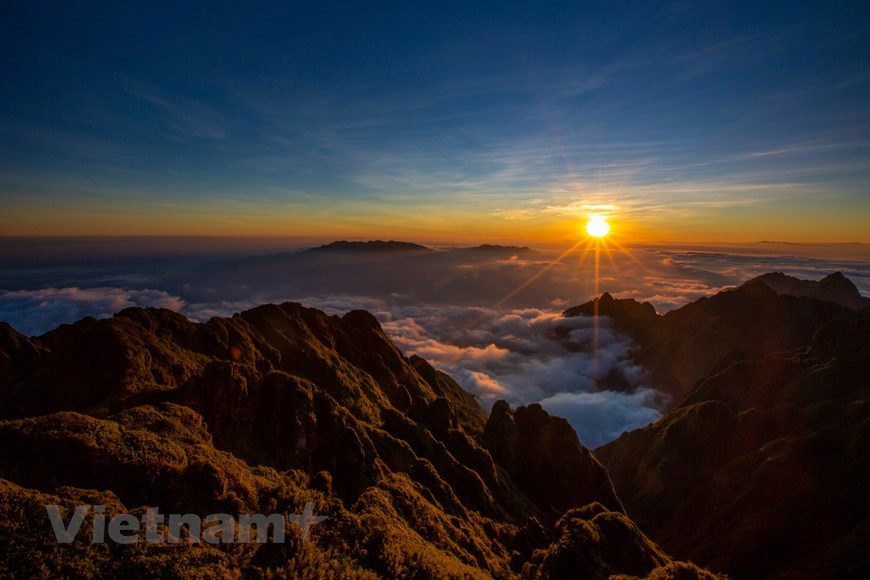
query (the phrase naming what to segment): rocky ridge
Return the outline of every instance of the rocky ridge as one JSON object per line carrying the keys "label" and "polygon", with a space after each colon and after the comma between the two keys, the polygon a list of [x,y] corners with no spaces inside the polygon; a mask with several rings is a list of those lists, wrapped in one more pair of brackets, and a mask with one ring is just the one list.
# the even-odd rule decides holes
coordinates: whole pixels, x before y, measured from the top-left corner
{"label": "rocky ridge", "polygon": [[[627,433],[593,453],[606,467],[629,516],[669,553],[740,578],[863,578],[870,572],[870,503],[865,492],[870,483],[866,449],[870,448],[870,319],[866,312],[808,296],[794,296],[768,287],[768,280],[784,281],[774,273],[660,317],[638,303],[602,297],[598,306],[641,342],[640,356],[649,362],[662,361],[680,365],[688,390],[664,418],[647,427]],[[665,365],[655,373],[659,380],[674,379],[674,367]],[[799,286],[812,289],[829,283],[823,282]]]}
{"label": "rocky ridge", "polygon": [[[107,320],[86,319],[29,340],[4,324],[0,331],[0,573],[22,576],[59,575],[267,576],[414,577],[549,577],[572,561],[588,577],[661,574],[677,565],[700,577],[708,574],[692,565],[676,563],[647,538],[626,515],[604,468],[580,443],[569,425],[534,406],[512,410],[504,404],[488,420],[468,393],[419,357],[405,357],[388,339],[373,316],[360,310],[336,317],[292,303],[265,306],[198,325],[168,310],[128,309]],[[58,545],[54,540],[43,505],[56,502],[69,514],[77,503],[104,504],[110,512],[139,514],[149,505],[170,513],[299,513],[309,501],[331,520],[315,528],[305,545],[292,525],[287,544],[223,545],[90,544],[86,528],[72,545]]]}

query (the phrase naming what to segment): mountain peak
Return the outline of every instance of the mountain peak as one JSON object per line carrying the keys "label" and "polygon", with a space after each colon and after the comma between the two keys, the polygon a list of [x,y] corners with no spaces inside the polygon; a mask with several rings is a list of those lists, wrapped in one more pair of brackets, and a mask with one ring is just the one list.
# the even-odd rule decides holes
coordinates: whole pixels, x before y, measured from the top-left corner
{"label": "mountain peak", "polygon": [[317,247],[306,250],[310,252],[344,252],[386,253],[405,252],[417,252],[432,251],[431,248],[415,243],[391,240],[387,241],[382,240],[356,241],[339,240]]}
{"label": "mountain peak", "polygon": [[870,299],[862,297],[855,284],[838,270],[817,281],[805,280],[779,272],[768,273],[749,280],[743,286],[755,283],[763,283],[780,295],[788,295],[813,298],[835,303],[857,310],[870,306]]}
{"label": "mountain peak", "polygon": [[660,318],[653,305],[647,302],[642,303],[632,298],[623,299],[615,298],[609,293],[605,292],[601,296],[581,305],[570,308],[563,312],[563,317],[590,316],[598,315],[610,317],[617,328],[638,337],[645,337],[655,329]]}
{"label": "mountain peak", "polygon": [[860,297],[852,283],[839,272],[817,282],[801,280],[778,271],[751,279],[740,286],[694,301],[659,317],[652,305],[631,299],[613,298],[608,292],[589,302],[566,310],[563,316],[608,316],[612,321],[614,328],[629,335],[639,347],[633,358],[649,370],[655,387],[676,397],[682,397],[695,382],[735,349],[780,351],[809,346],[817,329],[832,319],[850,315],[849,308],[855,308],[869,299]]}

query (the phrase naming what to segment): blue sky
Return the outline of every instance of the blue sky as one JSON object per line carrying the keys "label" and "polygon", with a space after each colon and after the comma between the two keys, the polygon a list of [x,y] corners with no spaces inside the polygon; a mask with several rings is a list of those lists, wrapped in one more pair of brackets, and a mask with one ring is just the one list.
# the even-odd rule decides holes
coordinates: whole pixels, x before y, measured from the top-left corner
{"label": "blue sky", "polygon": [[0,10],[0,128],[0,234],[141,234],[414,236],[424,239],[471,237],[517,239],[564,235],[588,211],[607,212],[627,233],[659,239],[870,241],[870,35],[865,33],[870,9],[864,2],[498,2],[196,3],[172,4],[5,2]]}

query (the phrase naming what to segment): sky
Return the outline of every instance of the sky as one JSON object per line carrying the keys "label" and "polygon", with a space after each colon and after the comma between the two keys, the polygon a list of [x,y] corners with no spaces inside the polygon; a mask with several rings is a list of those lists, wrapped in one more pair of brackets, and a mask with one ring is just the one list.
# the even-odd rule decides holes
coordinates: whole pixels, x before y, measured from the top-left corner
{"label": "sky", "polygon": [[138,3],[2,2],[0,20],[0,236],[289,236],[315,238],[400,238],[415,241],[516,241],[568,243],[591,212],[605,213],[622,240],[751,242],[765,240],[801,242],[870,242],[870,40],[866,30],[870,9],[866,2],[771,1],[557,2],[228,2]]}

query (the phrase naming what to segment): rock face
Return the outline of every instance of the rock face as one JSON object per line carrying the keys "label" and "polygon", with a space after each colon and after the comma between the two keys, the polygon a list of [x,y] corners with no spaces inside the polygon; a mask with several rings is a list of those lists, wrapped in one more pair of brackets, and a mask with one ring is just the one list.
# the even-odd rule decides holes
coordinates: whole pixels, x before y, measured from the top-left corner
{"label": "rock face", "polygon": [[[360,310],[337,317],[291,303],[262,306],[231,317],[197,324],[167,310],[128,309],[107,320],[86,319],[31,340],[0,324],[0,576],[72,576],[261,577],[268,571],[279,576],[388,577],[552,577],[572,558],[589,563],[589,578],[618,574],[653,575],[678,565],[647,540],[628,519],[601,464],[582,447],[568,424],[533,406],[512,411],[504,404],[488,421],[470,395],[419,357],[406,358],[386,337],[374,317]],[[314,528],[306,546],[292,525],[287,543],[235,547],[90,544],[87,523],[75,543],[56,544],[43,506],[57,503],[68,517],[77,504],[104,504],[109,512],[140,515],[147,506],[159,506],[163,513],[300,513],[308,501],[331,520]],[[570,545],[563,538],[579,525],[592,531]],[[595,502],[591,512],[570,512]]]}
{"label": "rock face", "polygon": [[654,425],[622,435],[619,439],[597,450],[633,520],[669,552],[740,578],[787,577],[812,578],[859,578],[870,574],[870,508],[867,451],[870,447],[870,321],[858,319],[836,320],[818,329],[810,346],[784,353],[737,353],[722,361],[716,370],[699,381],[676,408]]}
{"label": "rock face", "polygon": [[596,501],[613,511],[624,510],[603,467],[579,441],[574,430],[565,419],[550,416],[539,404],[520,407],[513,413],[505,401],[498,401],[493,408],[483,436],[496,462],[504,467],[513,480],[537,505],[557,514],[563,513],[572,506],[583,506]]}

